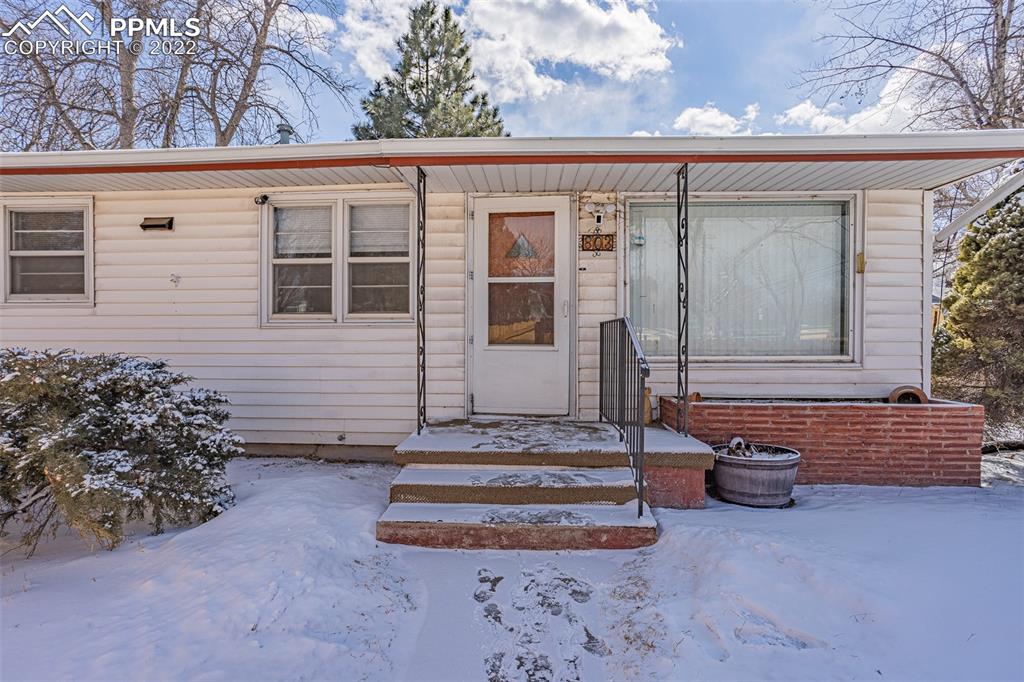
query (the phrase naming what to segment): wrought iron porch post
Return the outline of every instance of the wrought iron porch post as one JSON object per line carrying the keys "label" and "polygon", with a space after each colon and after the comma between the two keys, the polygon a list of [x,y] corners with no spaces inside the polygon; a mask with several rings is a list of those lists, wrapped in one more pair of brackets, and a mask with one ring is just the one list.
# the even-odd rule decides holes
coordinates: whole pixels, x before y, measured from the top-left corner
{"label": "wrought iron porch post", "polygon": [[688,164],[683,164],[676,174],[677,244],[678,255],[677,265],[678,314],[677,319],[678,326],[677,347],[677,404],[676,427],[684,434],[689,434],[688,345],[689,263],[688,242]]}
{"label": "wrought iron porch post", "polygon": [[422,167],[417,167],[416,192],[417,229],[416,242],[416,298],[417,378],[417,435],[421,432],[426,423],[426,348],[425,325],[425,243],[426,221],[426,175]]}

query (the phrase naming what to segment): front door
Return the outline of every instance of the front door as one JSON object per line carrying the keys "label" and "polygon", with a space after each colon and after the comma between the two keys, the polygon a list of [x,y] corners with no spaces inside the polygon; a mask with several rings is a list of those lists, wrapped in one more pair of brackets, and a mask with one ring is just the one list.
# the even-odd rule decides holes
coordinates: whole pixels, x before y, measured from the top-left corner
{"label": "front door", "polygon": [[570,344],[570,202],[568,197],[527,197],[513,198],[476,199],[474,206],[473,311],[472,347],[472,407],[476,414],[568,415],[569,408]]}

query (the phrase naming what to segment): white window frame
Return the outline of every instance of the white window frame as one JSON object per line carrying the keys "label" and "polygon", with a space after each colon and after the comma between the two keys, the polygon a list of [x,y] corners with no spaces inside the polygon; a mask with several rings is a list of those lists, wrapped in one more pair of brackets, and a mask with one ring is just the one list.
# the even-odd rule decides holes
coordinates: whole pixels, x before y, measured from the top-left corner
{"label": "white window frame", "polygon": [[[726,363],[739,363],[764,367],[796,364],[802,366],[819,365],[833,367],[859,368],[863,354],[863,274],[856,272],[857,254],[864,251],[864,200],[862,191],[847,190],[815,193],[801,192],[690,192],[689,198],[690,205],[706,202],[734,201],[739,202],[764,202],[811,201],[830,202],[846,201],[849,207],[849,235],[847,271],[847,353],[836,355],[762,356],[689,356],[690,365],[714,366]],[[624,214],[620,238],[624,245],[622,269],[624,288],[622,306],[629,316],[630,261],[628,252],[632,247],[629,237],[630,221],[630,207],[632,203],[675,202],[675,195],[667,193],[623,193]],[[648,356],[651,365],[676,363],[676,355]]]}
{"label": "white window frame", "polygon": [[[415,201],[409,198],[388,200],[383,198],[363,197],[343,201],[344,220],[343,241],[343,267],[342,280],[343,320],[348,321],[392,321],[403,322],[412,320],[415,304],[415,220]],[[408,242],[408,253],[406,257],[360,256],[351,256],[350,251],[350,208],[359,205],[369,206],[390,205],[407,205],[409,209]],[[351,288],[351,280],[350,267],[353,263],[358,264],[363,263],[368,264],[407,263],[409,272],[408,295],[409,301],[407,313],[353,313],[349,311]]]}
{"label": "white window frame", "polygon": [[[314,197],[305,198],[298,195],[272,199],[264,205],[266,218],[265,259],[264,274],[266,295],[265,312],[267,322],[292,322],[329,323],[337,320],[338,303],[337,242],[338,209],[336,202]],[[331,256],[327,258],[275,258],[275,237],[274,208],[306,208],[327,207],[331,209]],[[276,294],[274,279],[274,265],[329,265],[331,274],[331,313],[274,313],[274,305]]]}
{"label": "white window frame", "polygon": [[[294,327],[406,325],[413,323],[415,312],[415,215],[415,197],[410,191],[380,190],[359,191],[292,192],[284,191],[267,195],[267,201],[260,206],[260,326],[273,327]],[[406,204],[410,205],[409,244],[409,312],[401,314],[348,314],[348,251],[348,207],[353,204]],[[332,315],[296,314],[273,314],[273,264],[285,260],[294,261],[300,259],[273,259],[273,207],[325,206],[332,206]],[[376,259],[382,262],[405,261],[405,257]]]}
{"label": "white window frame", "polygon": [[[42,197],[8,198],[0,197],[0,253],[2,257],[0,264],[0,300],[5,308],[43,304],[64,307],[90,307],[94,305],[94,279],[93,196],[48,196]],[[71,251],[33,251],[23,252],[13,251],[9,217],[11,212],[46,212],[79,210],[83,212],[83,249]],[[11,258],[15,256],[48,256],[84,255],[84,294],[12,294],[12,275]]]}

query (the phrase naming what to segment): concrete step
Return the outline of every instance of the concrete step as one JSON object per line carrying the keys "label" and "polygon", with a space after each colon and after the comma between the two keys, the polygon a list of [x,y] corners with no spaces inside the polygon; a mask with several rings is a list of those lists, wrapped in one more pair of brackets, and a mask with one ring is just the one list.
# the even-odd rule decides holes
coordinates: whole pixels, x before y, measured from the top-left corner
{"label": "concrete step", "polygon": [[557,550],[562,549],[625,549],[653,545],[657,539],[657,524],[649,508],[644,504],[644,516],[638,517],[635,501],[621,505],[524,505],[391,503],[377,523],[377,539],[384,542],[440,548]]}
{"label": "concrete step", "polygon": [[512,505],[533,504],[622,504],[636,498],[633,475],[629,468],[623,467],[597,469],[525,468],[452,468],[417,466],[404,467],[391,485],[390,501],[401,503],[474,503]]}
{"label": "concrete step", "polygon": [[[488,420],[476,418],[471,420],[456,420],[430,424],[419,434],[412,434],[395,448],[395,462],[400,465],[502,466],[596,468],[628,466],[628,456],[616,430],[606,423],[571,422],[521,418]],[[707,470],[713,466],[714,455],[709,446],[691,437],[681,435],[658,426],[650,426],[645,431],[645,465],[651,467],[661,466]]]}

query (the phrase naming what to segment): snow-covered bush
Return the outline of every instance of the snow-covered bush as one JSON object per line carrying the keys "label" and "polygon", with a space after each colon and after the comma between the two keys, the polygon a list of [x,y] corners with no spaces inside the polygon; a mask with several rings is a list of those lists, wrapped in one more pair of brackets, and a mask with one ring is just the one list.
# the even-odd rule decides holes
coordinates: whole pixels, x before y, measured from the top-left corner
{"label": "snow-covered bush", "polygon": [[68,350],[1,349],[0,354],[0,532],[13,519],[20,519],[21,540],[31,553],[42,534],[65,524],[110,549],[123,541],[125,522],[146,519],[157,532],[166,527],[211,519],[233,503],[233,494],[224,477],[227,460],[241,453],[242,440],[225,428],[227,398],[211,390],[182,387],[191,377],[169,370],[165,362],[117,354],[87,355]]}

